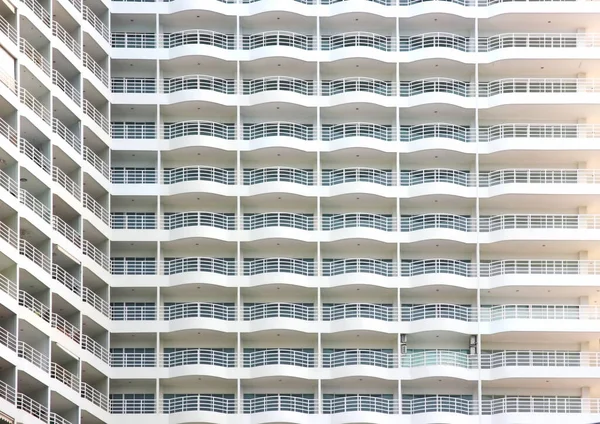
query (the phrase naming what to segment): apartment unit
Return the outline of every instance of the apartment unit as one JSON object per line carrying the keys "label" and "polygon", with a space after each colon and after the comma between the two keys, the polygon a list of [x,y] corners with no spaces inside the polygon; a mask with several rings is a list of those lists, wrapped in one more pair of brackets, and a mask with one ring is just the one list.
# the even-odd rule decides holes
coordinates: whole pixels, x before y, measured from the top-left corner
{"label": "apartment unit", "polygon": [[376,423],[427,424],[589,424],[600,421],[600,145],[600,3],[595,1],[411,0],[0,0],[0,422],[29,424]]}

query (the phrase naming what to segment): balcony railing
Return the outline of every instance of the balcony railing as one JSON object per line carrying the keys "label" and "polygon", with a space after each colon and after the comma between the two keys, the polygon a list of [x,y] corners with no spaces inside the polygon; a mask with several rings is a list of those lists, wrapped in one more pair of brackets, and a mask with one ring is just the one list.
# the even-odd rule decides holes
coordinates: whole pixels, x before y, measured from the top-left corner
{"label": "balcony railing", "polygon": [[226,414],[232,414],[236,412],[236,402],[234,398],[228,398],[216,395],[204,394],[188,394],[184,395],[178,395],[171,398],[165,398],[162,402],[162,412],[168,414],[182,412],[197,411],[212,412]]}
{"label": "balcony railing", "polygon": [[85,5],[83,5],[82,13],[83,19],[87,22],[109,43],[111,42],[111,36],[110,32],[108,28],[97,15],[93,13],[91,9]]}
{"label": "balcony railing", "polygon": [[342,350],[338,350],[323,353],[323,368],[333,368],[337,367],[361,365],[368,366],[373,366],[385,368],[394,368],[398,366],[398,359],[396,354],[374,349],[346,349]]}
{"label": "balcony railing", "polygon": [[243,230],[252,230],[273,227],[279,227],[292,228],[310,231],[315,229],[314,226],[314,216],[307,214],[302,214],[283,212],[279,212],[275,213],[268,213],[246,214],[243,217]]}
{"label": "balcony railing", "polygon": [[258,304],[244,305],[243,312],[243,320],[249,321],[272,318],[284,318],[297,319],[307,321],[312,321],[316,319],[316,311],[315,306],[311,304],[293,303],[256,303]]}
{"label": "balcony railing", "polygon": [[[19,41],[19,46],[20,52],[26,56],[41,70],[48,76],[51,76],[52,71],[50,63],[39,51],[28,42],[25,38],[21,37]],[[1,32],[3,18],[0,21],[0,30]]]}
{"label": "balcony railing", "polygon": [[251,50],[265,47],[278,46],[282,46],[295,48],[303,50],[314,50],[318,47],[314,36],[285,31],[268,31],[263,33],[251,34],[245,34],[241,36],[241,48],[245,50]]}
{"label": "balcony railing", "polygon": [[162,366],[167,367],[173,367],[189,365],[207,365],[225,367],[235,367],[235,353],[212,349],[200,348],[190,348],[163,354]]}
{"label": "balcony railing", "polygon": [[398,318],[397,308],[393,306],[384,304],[356,303],[340,303],[338,304],[324,305],[322,309],[322,319],[325,321],[332,321],[355,318],[372,319],[383,321],[396,321]]}
{"label": "balcony railing", "polygon": [[307,96],[311,96],[316,94],[314,81],[284,76],[272,76],[260,78],[243,80],[242,94],[249,95],[273,91],[277,91],[290,92]]}
{"label": "balcony railing", "polygon": [[99,79],[102,84],[107,88],[109,87],[109,78],[108,73],[90,56],[87,52],[83,52],[83,63],[84,67],[91,71],[94,76]]}
{"label": "balcony railing", "polygon": [[80,386],[80,381],[78,377],[69,371],[65,369],[52,361],[50,371],[51,378],[56,379],[78,393]]}
{"label": "balcony railing", "polygon": [[83,109],[84,113],[94,121],[106,134],[110,134],[110,124],[107,118],[100,112],[85,98],[83,101]]}
{"label": "balcony railing", "polygon": [[235,184],[235,170],[201,166],[190,166],[186,167],[169,169],[164,169],[163,176],[163,184],[174,184],[189,181],[199,181],[212,182],[220,184],[231,185]]}
{"label": "balcony railing", "polygon": [[74,293],[79,296],[81,294],[82,286],[81,282],[69,273],[62,268],[56,264],[52,264],[52,278],[59,282],[70,290]]}
{"label": "balcony railing", "polygon": [[263,349],[243,353],[243,367],[256,367],[272,365],[285,365],[311,368],[315,366],[315,361],[316,357],[314,353],[305,351],[298,349],[275,348]]}
{"label": "balcony railing", "polygon": [[53,35],[59,39],[77,58],[81,58],[82,53],[82,49],[80,44],[56,21],[52,21],[52,29]]}
{"label": "balcony railing", "polygon": [[234,124],[221,123],[206,121],[184,121],[180,122],[167,123],[163,124],[163,138],[169,140],[181,137],[194,136],[201,136],[212,137],[227,140],[235,140],[236,134],[236,129]]}
{"label": "balcony railing", "polygon": [[323,414],[332,414],[352,412],[371,412],[385,414],[398,414],[398,400],[390,398],[370,395],[347,395],[330,398],[324,398],[322,402]]}
{"label": "balcony railing", "polygon": [[57,134],[79,154],[81,154],[82,148],[82,144],[80,139],[59,120],[53,117],[52,125],[52,129],[53,133]]}
{"label": "balcony railing", "polygon": [[312,398],[308,398],[302,395],[282,394],[265,394],[263,395],[256,395],[251,398],[247,398],[243,400],[243,411],[245,414],[249,414],[274,411],[282,411],[306,414],[312,414],[316,413],[316,407],[317,401]]}
{"label": "balcony railing", "polygon": [[313,124],[300,124],[289,122],[266,122],[264,123],[248,123],[243,125],[243,140],[253,140],[272,137],[289,137],[305,141],[311,141],[315,139]]}

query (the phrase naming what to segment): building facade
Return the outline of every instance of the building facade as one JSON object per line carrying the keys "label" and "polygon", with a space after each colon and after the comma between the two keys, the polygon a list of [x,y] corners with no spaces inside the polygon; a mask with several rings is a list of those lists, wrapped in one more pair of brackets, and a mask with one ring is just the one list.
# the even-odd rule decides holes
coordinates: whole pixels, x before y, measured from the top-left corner
{"label": "building facade", "polygon": [[591,423],[600,421],[600,145],[600,3],[592,1],[429,0],[0,0],[0,421],[25,424],[350,423],[456,424]]}

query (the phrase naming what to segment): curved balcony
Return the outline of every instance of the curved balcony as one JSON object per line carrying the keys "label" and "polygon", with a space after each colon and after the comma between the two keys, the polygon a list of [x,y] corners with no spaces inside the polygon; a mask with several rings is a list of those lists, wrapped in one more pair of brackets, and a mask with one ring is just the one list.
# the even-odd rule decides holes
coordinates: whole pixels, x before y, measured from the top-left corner
{"label": "curved balcony", "polygon": [[266,349],[260,349],[249,352],[244,352],[243,357],[243,366],[247,368],[251,368],[269,366],[290,366],[306,368],[311,368],[315,367],[316,361],[316,356],[313,352],[309,352],[299,349],[273,348],[268,348]]}
{"label": "curved balcony", "polygon": [[205,191],[223,195],[231,195],[234,193],[227,187],[235,185],[236,179],[236,172],[232,169],[227,169],[203,166],[189,166],[185,167],[170,169],[164,169],[162,178],[164,192],[169,195],[184,193]]}
{"label": "curved balcony", "polygon": [[359,395],[349,394],[345,394],[329,398],[327,396],[322,400],[323,414],[337,414],[367,412],[381,414],[398,414],[398,403],[397,399],[390,398],[379,395],[357,394]]}
{"label": "curved balcony", "polygon": [[473,401],[459,397],[443,395],[421,395],[414,398],[402,400],[402,415],[410,415],[439,412],[443,413],[467,415],[478,414],[477,403]]}
{"label": "curved balcony", "polygon": [[212,412],[222,414],[232,414],[236,412],[236,402],[234,398],[225,397],[217,395],[189,394],[183,395],[171,395],[172,397],[163,399],[162,412],[166,414],[170,414],[186,412]]}
{"label": "curved balcony", "polygon": [[398,358],[396,354],[376,349],[346,349],[342,350],[335,350],[331,352],[323,352],[323,368],[335,368],[361,365],[366,366],[377,367],[387,369],[396,368],[398,365]]}
{"label": "curved balcony", "polygon": [[347,278],[347,274],[372,274],[377,276],[388,277],[397,276],[397,266],[390,260],[382,259],[360,258],[347,258],[345,259],[325,259],[322,264],[322,275],[326,277],[333,277],[343,275]]}
{"label": "curved balcony", "polygon": [[397,324],[398,318],[398,309],[392,304],[352,303],[340,303],[336,304],[324,304],[322,308],[322,322],[327,323],[326,330],[331,333],[357,330],[390,333]]}
{"label": "curved balcony", "polygon": [[310,398],[305,395],[283,394],[255,394],[250,398],[243,399],[243,414],[252,414],[272,412],[290,412],[304,414],[312,414],[316,413],[316,407],[317,401],[311,396]]}
{"label": "curved balcony", "polygon": [[316,318],[316,310],[314,304],[292,303],[258,303],[256,304],[244,305],[243,312],[243,321],[251,321],[272,318],[286,318],[305,321],[314,321]]}
{"label": "curved balcony", "polygon": [[235,353],[215,349],[197,348],[187,348],[183,349],[179,349],[169,353],[164,353],[162,357],[162,366],[170,368],[191,365],[206,365],[229,368],[235,367]]}
{"label": "curved balcony", "polygon": [[266,194],[276,192],[288,192],[308,197],[314,197],[316,194],[313,187],[317,182],[317,176],[315,171],[311,169],[302,169],[286,167],[267,167],[269,168],[247,169],[243,169],[242,182],[245,187],[244,193],[247,195],[255,195]]}
{"label": "curved balcony", "polygon": [[[307,51],[313,50],[317,50],[317,44],[314,36],[291,32],[289,31],[267,31],[267,32],[251,34],[245,34],[241,36],[241,48],[244,50],[254,50],[272,47],[285,47]],[[277,49],[277,55],[282,53],[281,49]]]}

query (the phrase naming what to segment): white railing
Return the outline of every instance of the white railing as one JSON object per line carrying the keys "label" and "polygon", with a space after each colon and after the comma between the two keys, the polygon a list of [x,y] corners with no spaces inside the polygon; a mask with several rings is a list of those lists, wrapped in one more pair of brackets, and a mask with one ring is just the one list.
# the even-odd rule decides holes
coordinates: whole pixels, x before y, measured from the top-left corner
{"label": "white railing", "polygon": [[243,129],[243,140],[253,140],[271,137],[289,137],[301,140],[308,141],[315,140],[314,126],[311,124],[301,124],[290,122],[265,122],[261,123],[244,124]]}
{"label": "white railing", "polygon": [[[188,272],[203,272],[231,276],[236,275],[237,265],[235,261],[224,258],[198,257],[189,257],[187,258],[181,258],[166,260],[161,264],[160,264],[163,275],[171,275]],[[149,263],[146,272],[152,272],[152,263]]]}
{"label": "white railing", "polygon": [[264,92],[277,91],[293,92],[293,93],[311,96],[316,94],[315,86],[315,82],[310,80],[305,80],[297,78],[284,76],[271,76],[247,80],[243,80],[243,95],[250,95]]}
{"label": "white railing", "polygon": [[507,33],[479,39],[479,52],[493,51],[498,49],[509,48],[549,48],[553,49],[568,48],[593,48],[600,47],[600,35],[592,33]]}
{"label": "white railing", "polygon": [[280,303],[261,303],[248,305],[244,305],[243,310],[243,320],[248,321],[272,318],[286,318],[297,319],[307,321],[312,321],[316,319],[316,309],[313,304],[289,303]]}
{"label": "white railing", "polygon": [[43,7],[41,3],[35,0],[19,0],[24,4],[31,10],[32,10],[37,17],[50,29],[51,23],[51,19],[50,12]]}
{"label": "white railing", "polygon": [[19,151],[30,159],[38,166],[44,171],[50,174],[52,169],[52,165],[50,164],[50,160],[40,151],[33,146],[33,145],[23,138],[19,138]]}
{"label": "white railing", "polygon": [[321,130],[321,136],[323,141],[332,141],[354,137],[363,137],[386,141],[394,141],[396,138],[396,131],[391,125],[387,125],[359,122],[352,122],[354,123],[332,124],[323,124]]}
{"label": "white railing", "polygon": [[110,84],[111,92],[118,94],[140,94],[157,93],[157,83],[156,78],[150,77],[145,78],[141,77],[111,77]]}
{"label": "white railing", "polygon": [[235,184],[235,170],[203,166],[187,166],[189,167],[184,167],[169,169],[164,169],[163,176],[163,184],[172,184],[189,181],[205,181],[228,185],[232,185]]}
{"label": "white railing", "polygon": [[573,414],[590,413],[587,411],[597,412],[600,408],[600,399],[594,398],[581,398],[557,396],[507,396],[505,397],[482,401],[482,415],[491,415],[511,413],[561,414]]}
{"label": "white railing", "polygon": [[53,412],[50,412],[49,417],[49,424],[72,424],[71,422],[65,419],[59,415]]}
{"label": "white railing", "polygon": [[[168,414],[190,411],[202,411],[228,414],[232,414],[236,412],[236,400],[232,398],[228,398],[206,394],[199,394],[195,395],[191,394],[187,394],[171,398],[167,398],[163,399],[162,412]],[[155,402],[153,400],[149,402]]]}
{"label": "white railing", "polygon": [[[0,118],[0,135],[4,136],[9,142],[16,146],[18,146],[19,142],[19,138],[16,130],[11,126],[4,120]],[[1,72],[0,74],[0,80],[1,78]]]}
{"label": "white railing", "polygon": [[52,21],[52,31],[53,35],[59,39],[77,58],[81,58],[82,52],[81,46],[62,26],[55,21]]}
{"label": "white railing", "polygon": [[338,320],[359,318],[380,320],[381,321],[397,321],[398,317],[398,312],[397,307],[385,304],[357,303],[338,303],[340,304],[326,305],[322,306],[322,317],[323,321],[333,321]]}
{"label": "white railing", "polygon": [[186,45],[198,45],[213,46],[219,48],[231,50],[235,48],[236,37],[232,34],[226,34],[209,30],[195,29],[191,29],[172,33],[166,33],[158,35],[160,42],[160,47],[165,48],[171,48]]}
{"label": "white railing", "polygon": [[59,120],[57,118],[53,118],[52,132],[57,134],[78,153],[81,154],[82,148],[82,144],[80,139]]}
{"label": "white railing", "polygon": [[206,75],[188,75],[186,76],[166,78],[159,81],[159,86],[160,92],[168,94],[189,90],[206,90],[224,94],[236,94],[236,79],[227,79]]}
{"label": "white railing", "polygon": [[[43,71],[46,75],[51,76],[51,66],[49,61],[22,36],[19,41],[19,46],[20,52],[26,56],[39,68]],[[1,25],[3,18],[0,21],[0,29]]]}
{"label": "white railing", "polygon": [[70,194],[75,197],[75,199],[79,200],[81,196],[81,190],[79,186],[65,173],[57,166],[53,166],[52,171],[52,178],[54,182],[56,182],[66,190]]}
{"label": "white railing", "polygon": [[[162,129],[163,130],[162,137],[167,140],[189,136],[205,136],[228,140],[234,140],[236,135],[236,128],[234,124],[230,124],[206,121],[183,121],[181,122],[164,123]],[[155,138],[155,132],[153,132],[154,136]]]}
{"label": "white railing", "polygon": [[19,97],[21,102],[25,105],[47,124],[50,125],[52,124],[52,120],[50,110],[45,107],[36,97],[24,88],[20,86],[19,93]]}
{"label": "white railing", "polygon": [[368,213],[347,213],[343,214],[333,214],[323,216],[321,220],[321,229],[324,231],[331,231],[346,228],[370,228],[388,232],[396,230],[396,219],[392,216]]}
{"label": "white railing", "polygon": [[287,273],[307,276],[311,276],[315,275],[315,263],[311,260],[307,260],[294,258],[281,257],[277,258],[268,258],[248,259],[243,262],[243,269],[244,275],[250,276],[268,273]]}
{"label": "white railing", "polygon": [[0,17],[0,32],[4,34],[16,45],[18,41],[18,34],[14,26],[9,23],[4,17]]}
{"label": "white railing", "polygon": [[398,366],[398,358],[396,354],[376,349],[345,349],[343,350],[338,350],[323,353],[323,368],[329,368],[359,365],[373,366],[385,368],[394,368]]}
{"label": "white railing", "polygon": [[81,95],[78,89],[76,88],[65,78],[57,71],[53,69],[52,76],[52,80],[53,84],[59,88],[77,105],[79,105],[81,101]]}
{"label": "white railing", "polygon": [[83,193],[83,206],[90,211],[106,225],[109,226],[111,225],[111,217],[109,212],[87,193]]}
{"label": "white railing", "polygon": [[61,267],[56,264],[52,264],[52,278],[59,282],[66,287],[75,294],[79,296],[81,294],[82,286],[81,282]]}
{"label": "white railing", "polygon": [[227,352],[219,350],[203,348],[186,348],[188,349],[179,350],[162,355],[162,359],[161,363],[163,367],[173,367],[189,365],[207,365],[223,367],[234,367],[235,365],[236,354],[233,352]]}
{"label": "white railing", "polygon": [[29,345],[23,342],[19,341],[17,344],[17,352],[19,357],[24,359],[46,372],[49,372],[50,365],[49,367],[50,362],[48,356]]}
{"label": "white railing", "polygon": [[355,92],[371,93],[386,96],[394,96],[396,93],[396,86],[394,82],[365,77],[350,77],[346,78],[328,81],[323,81],[321,84],[321,94],[324,96],[333,96],[339,94]]}
{"label": "white railing", "polygon": [[104,315],[104,316],[109,317],[111,312],[109,303],[87,287],[83,287],[81,297],[82,297],[82,301],[89,304]]}
{"label": "white railing", "polygon": [[[157,126],[156,122],[117,122],[113,121],[111,124],[111,137],[114,139],[132,139],[136,140],[151,139],[157,139]],[[163,124],[163,128],[168,124]],[[167,139],[164,135],[163,138]]]}
{"label": "white railing", "polygon": [[157,308],[155,304],[137,305],[118,305],[112,304],[110,308],[110,319],[120,321],[132,321],[153,320],[157,320]]}
{"label": "white railing", "polygon": [[112,32],[111,37],[111,46],[114,48],[157,48],[157,37],[161,37],[154,32],[148,33],[120,32]]}
{"label": "white railing", "polygon": [[353,273],[362,273],[379,275],[388,277],[397,276],[397,265],[390,260],[383,259],[363,258],[346,258],[344,259],[332,259],[323,261],[322,266],[322,276],[332,276]]}
{"label": "white railing", "polygon": [[79,391],[80,385],[80,381],[78,377],[69,371],[65,369],[52,361],[51,365],[50,372],[51,377],[59,381],[64,384],[68,387],[77,392]]}
{"label": "white railing", "polygon": [[443,183],[456,185],[466,187],[474,187],[477,183],[476,178],[477,176],[466,171],[450,169],[423,169],[419,170],[410,170],[400,171],[400,186],[411,186],[434,183]]}
{"label": "white railing", "polygon": [[17,338],[11,333],[7,330],[2,327],[0,327],[0,345],[2,345],[8,348],[13,351],[17,352]]}
{"label": "white railing", "polygon": [[82,249],[83,254],[87,256],[93,260],[97,264],[110,273],[111,267],[111,262],[109,258],[102,252],[96,247],[86,240],[83,240]]}
{"label": "white railing", "polygon": [[172,230],[180,228],[195,227],[199,227],[203,226],[228,230],[236,230],[236,219],[234,214],[207,212],[191,212],[183,212],[167,214],[163,215],[161,223],[161,228],[168,230]]}
{"label": "white railing", "polygon": [[17,408],[22,410],[32,415],[36,418],[43,422],[48,422],[48,411],[46,407],[40,403],[21,393],[17,393],[16,402]]}
{"label": "white railing", "polygon": [[103,160],[94,152],[87,146],[83,146],[83,156],[84,160],[90,164],[105,178],[110,181],[111,176],[111,172],[110,168],[107,163]]}
{"label": "white railing", "polygon": [[397,41],[394,37],[374,33],[357,31],[359,32],[351,32],[340,34],[326,35],[321,36],[321,50],[336,50],[341,48],[354,47],[366,47],[373,48],[384,51],[396,51],[396,45]]}
{"label": "white railing", "polygon": [[20,194],[19,201],[41,218],[46,222],[51,224],[51,219],[52,215],[51,210],[39,200],[26,190],[21,188],[19,192]]}
{"label": "white railing", "polygon": [[285,167],[268,167],[270,168],[248,169],[244,169],[243,174],[243,185],[253,185],[274,182],[285,182],[303,185],[314,185],[316,181],[314,171],[309,170]]}
{"label": "white railing", "polygon": [[107,89],[110,85],[108,73],[103,69],[87,52],[83,52],[83,63],[84,67],[91,71],[93,75],[97,77],[100,81],[100,82],[104,84]]}
{"label": "white railing", "polygon": [[110,366],[118,368],[129,367],[139,368],[144,367],[169,366],[160,364],[157,359],[157,355],[153,352],[135,353],[111,352],[110,357]]}
{"label": "white railing", "polygon": [[19,196],[18,195],[18,183],[3,171],[0,170],[0,187],[3,188],[9,193],[15,197]]}
{"label": "white railing", "polygon": [[308,398],[301,395],[275,394],[266,394],[243,400],[243,411],[245,414],[249,414],[273,411],[287,411],[306,414],[313,414],[316,410],[317,401],[313,398]]}
{"label": "white railing", "polygon": [[85,382],[81,382],[80,393],[81,397],[91,402],[95,405],[106,411],[109,411],[109,401],[107,396],[94,388]]}
{"label": "white railing", "polygon": [[322,170],[321,181],[322,185],[327,186],[331,186],[340,184],[361,182],[364,183],[369,183],[387,186],[392,186],[396,185],[396,173],[388,170],[368,168],[347,168],[343,169]]}
{"label": "white railing", "polygon": [[160,308],[160,317],[165,320],[172,320],[188,318],[203,318],[223,320],[235,320],[236,316],[236,310],[235,306],[216,303],[198,302],[184,302]]}
{"label": "white railing", "polygon": [[27,241],[21,238],[19,241],[19,250],[20,254],[24,256],[40,267],[46,272],[51,273],[51,266],[52,264],[49,257],[44,254]]}
{"label": "white railing", "polygon": [[370,412],[386,414],[398,414],[398,400],[396,399],[376,396],[348,394],[342,397],[328,398],[323,399],[322,404],[324,414],[332,414],[363,411],[364,412]]}
{"label": "white railing", "polygon": [[19,305],[24,307],[29,310],[42,319],[50,324],[52,314],[49,308],[43,303],[28,293],[22,290],[19,290],[19,294],[18,301]]}
{"label": "white railing", "polygon": [[17,233],[7,225],[0,221],[0,239],[2,239],[15,248],[18,249],[19,243],[19,237]]}
{"label": "white railing", "polygon": [[83,4],[82,13],[83,19],[89,23],[109,44],[111,41],[111,36],[110,32],[108,28],[96,14],[94,14],[92,10],[87,6]]}
{"label": "white railing", "polygon": [[446,304],[440,303],[438,304],[427,304],[407,306],[402,306],[400,314],[401,321],[408,322],[418,321],[428,319],[450,319],[469,322],[476,321],[478,316],[477,309],[472,307],[452,304]]}
{"label": "white railing", "polygon": [[241,36],[241,47],[245,50],[251,50],[265,47],[278,46],[292,47],[303,50],[317,50],[317,44],[314,36],[286,31],[268,31],[266,32],[251,34],[245,34]]}
{"label": "white railing", "polygon": [[106,134],[110,134],[110,124],[107,118],[101,113],[85,98],[83,101],[83,109],[84,113],[92,119],[102,130],[106,132]]}
{"label": "white railing", "polygon": [[[417,352],[413,352],[401,355],[401,367],[406,368],[414,368],[426,366],[450,366],[468,369],[479,367],[478,366],[477,354],[470,354],[458,351],[438,349]],[[485,362],[484,357],[489,359],[489,354],[482,354],[482,362]]]}
{"label": "white railing", "polygon": [[18,295],[17,284],[6,277],[4,275],[0,274],[0,291],[1,291],[7,294],[14,299],[18,299]]}
{"label": "white railing", "polygon": [[268,213],[245,214],[242,218],[243,228],[245,230],[252,230],[273,227],[279,227],[292,228],[310,231],[315,229],[314,215],[283,212],[270,212]]}
{"label": "white railing", "polygon": [[60,316],[55,313],[52,314],[52,319],[51,323],[52,327],[56,329],[72,340],[78,344],[80,343],[81,334],[79,329],[75,326]]}
{"label": "white railing", "polygon": [[270,348],[266,349],[262,349],[249,352],[244,352],[243,357],[243,367],[256,367],[274,365],[285,365],[303,367],[314,367],[316,356],[313,352],[307,352],[300,349],[274,348]]}
{"label": "white railing", "polygon": [[116,184],[156,184],[158,181],[157,169],[143,169],[119,168],[113,167],[111,170],[111,183]]}
{"label": "white railing", "polygon": [[[170,261],[166,261],[159,271],[159,265],[155,259],[149,259],[115,258],[111,259],[111,273],[114,275],[158,275],[161,270],[167,275],[170,275]],[[193,265],[197,264],[196,258],[191,258],[192,265],[187,268],[187,263],[183,261],[179,264],[181,269],[180,272],[199,270]]]}
{"label": "white railing", "polygon": [[18,86],[17,81],[15,80],[13,75],[9,75],[8,73],[3,70],[0,70],[0,82],[3,84],[11,91],[15,94],[17,94],[17,90]]}
{"label": "white railing", "polygon": [[411,399],[402,399],[402,415],[408,415],[437,412],[441,412],[468,415],[478,414],[477,403],[473,401],[459,397],[444,395],[426,395]]}
{"label": "white railing", "polygon": [[86,335],[82,333],[81,338],[81,348],[91,353],[98,358],[107,364],[110,363],[110,354],[108,350],[102,346],[97,342]]}

